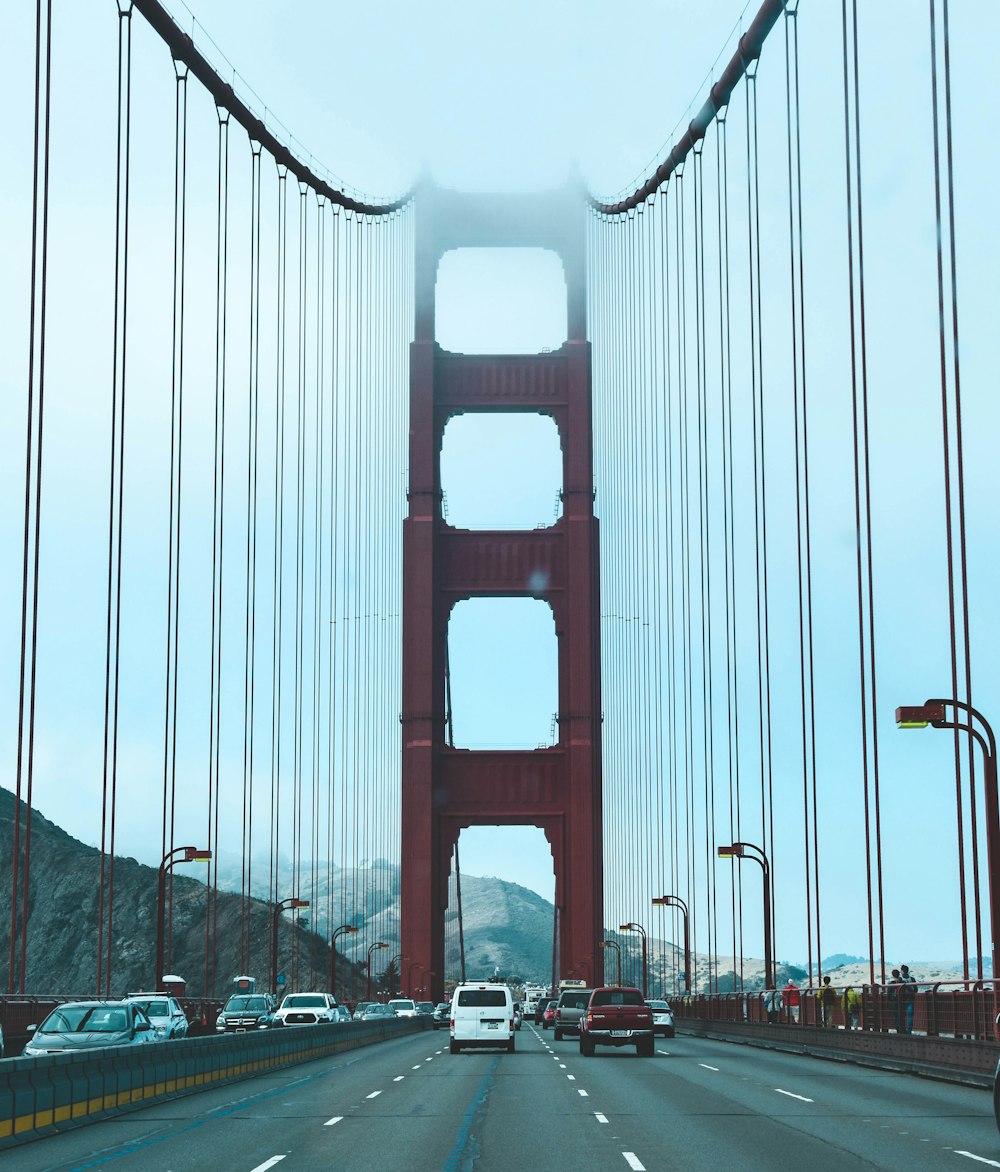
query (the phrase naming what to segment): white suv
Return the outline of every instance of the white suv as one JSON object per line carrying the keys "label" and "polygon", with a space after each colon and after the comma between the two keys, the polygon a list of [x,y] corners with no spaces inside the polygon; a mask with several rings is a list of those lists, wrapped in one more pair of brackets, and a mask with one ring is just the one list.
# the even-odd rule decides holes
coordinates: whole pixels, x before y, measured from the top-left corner
{"label": "white suv", "polygon": [[389,1008],[393,1010],[396,1016],[411,1018],[415,1016],[416,1010],[415,1002],[411,999],[403,998],[390,1000],[388,1003]]}
{"label": "white suv", "polygon": [[336,999],[331,994],[314,992],[286,994],[271,1022],[272,1027],[329,1023],[336,1021],[338,1016]]}
{"label": "white suv", "polygon": [[450,1052],[454,1054],[467,1047],[502,1047],[512,1053],[515,1049],[515,1019],[512,993],[508,986],[500,984],[469,984],[458,985],[452,998],[450,1029]]}

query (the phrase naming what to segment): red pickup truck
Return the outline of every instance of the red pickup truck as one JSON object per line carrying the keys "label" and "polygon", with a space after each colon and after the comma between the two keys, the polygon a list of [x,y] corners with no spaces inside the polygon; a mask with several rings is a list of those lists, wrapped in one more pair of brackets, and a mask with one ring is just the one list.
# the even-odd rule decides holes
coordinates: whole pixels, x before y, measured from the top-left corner
{"label": "red pickup truck", "polygon": [[582,1056],[594,1056],[596,1045],[625,1046],[635,1045],[637,1056],[650,1058],[654,1052],[654,1026],[652,1014],[639,989],[618,987],[599,987],[593,991],[579,1024],[580,1052]]}

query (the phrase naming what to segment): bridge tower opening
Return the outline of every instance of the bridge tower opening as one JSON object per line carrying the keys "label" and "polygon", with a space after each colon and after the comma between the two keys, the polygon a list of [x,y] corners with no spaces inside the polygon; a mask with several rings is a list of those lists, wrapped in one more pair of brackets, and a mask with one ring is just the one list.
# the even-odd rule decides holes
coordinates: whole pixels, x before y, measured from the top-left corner
{"label": "bridge tower opening", "polygon": [[[602,980],[603,904],[598,526],[593,507],[590,345],[586,338],[585,203],[578,190],[530,196],[453,193],[427,186],[418,193],[416,221],[416,320],[410,367],[409,513],[404,522],[402,759],[401,950],[411,964],[433,975],[431,997],[443,996],[445,923],[452,855],[461,829],[482,826],[536,826],[544,832],[554,861],[560,975]],[[551,607],[556,629],[558,694],[554,744],[534,749],[467,749],[455,747],[448,728],[448,627],[456,603],[483,598],[538,599]],[[525,413],[548,415],[558,430],[562,461],[562,511],[553,525],[533,530],[468,530],[449,525],[442,510],[441,447],[447,422],[460,414]],[[453,249],[481,247],[546,248],[559,255],[565,276],[567,340],[558,350],[533,354],[461,354],[444,351],[435,340],[435,286],[440,259]]]}

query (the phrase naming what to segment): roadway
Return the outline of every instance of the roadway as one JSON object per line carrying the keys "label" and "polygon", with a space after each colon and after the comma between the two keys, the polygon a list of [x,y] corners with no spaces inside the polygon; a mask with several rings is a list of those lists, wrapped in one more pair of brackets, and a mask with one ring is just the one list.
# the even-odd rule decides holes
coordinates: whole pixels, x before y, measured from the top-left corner
{"label": "roadway", "polygon": [[552,1034],[526,1024],[518,1034],[516,1054],[483,1051],[450,1056],[447,1031],[429,1031],[190,1096],[14,1148],[2,1160],[20,1172],[99,1168],[156,1172],[303,1172],[335,1166],[339,1172],[510,1172],[522,1168],[572,1172],[701,1168],[838,1170],[1000,1166],[1000,1143],[988,1091],[689,1036],[658,1042],[654,1059],[637,1059],[633,1050],[599,1049],[596,1058],[582,1058],[576,1040],[553,1041]]}

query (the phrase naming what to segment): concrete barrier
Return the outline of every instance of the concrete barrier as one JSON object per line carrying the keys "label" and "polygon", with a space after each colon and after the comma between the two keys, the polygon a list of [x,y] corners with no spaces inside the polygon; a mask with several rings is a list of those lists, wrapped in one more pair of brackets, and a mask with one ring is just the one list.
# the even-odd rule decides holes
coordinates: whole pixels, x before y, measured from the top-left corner
{"label": "concrete barrier", "polygon": [[424,1019],[397,1019],[384,1022],[364,1022],[276,1028],[245,1033],[186,1039],[47,1056],[13,1058],[0,1061],[0,1150],[37,1138],[49,1132],[82,1125],[152,1103],[249,1077],[294,1064],[316,1060],[347,1050],[430,1029]]}

